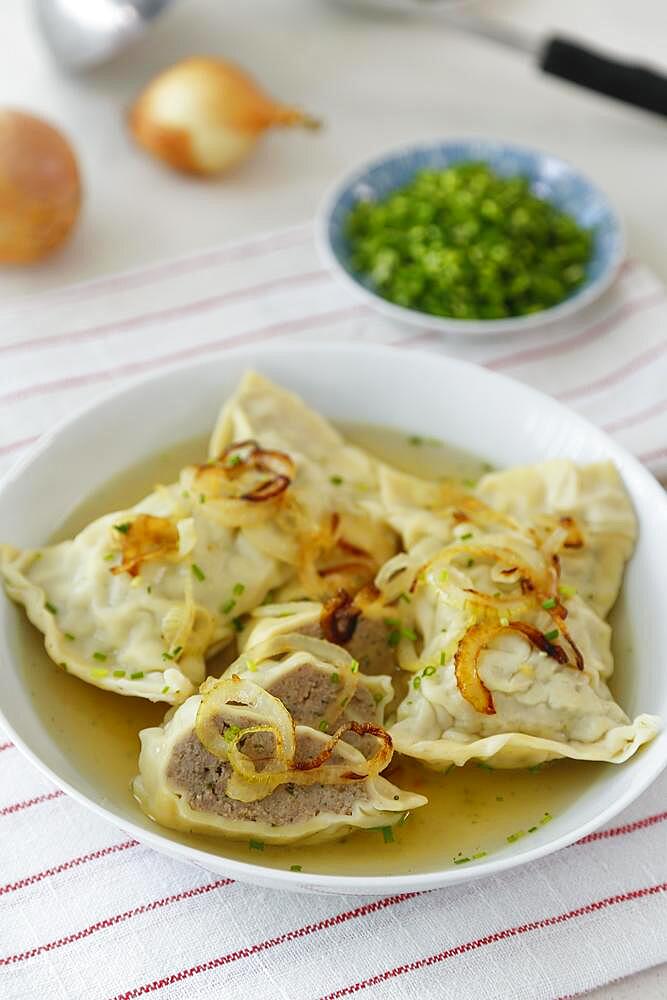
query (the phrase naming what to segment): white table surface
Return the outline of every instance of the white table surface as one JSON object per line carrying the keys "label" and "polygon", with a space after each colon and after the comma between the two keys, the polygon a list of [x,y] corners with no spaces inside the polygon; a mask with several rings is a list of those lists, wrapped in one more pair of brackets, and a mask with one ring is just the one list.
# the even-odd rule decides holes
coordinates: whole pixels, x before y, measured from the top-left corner
{"label": "white table surface", "polygon": [[[667,282],[667,122],[538,74],[526,57],[455,33],[439,22],[437,11],[406,16],[365,12],[323,0],[181,0],[134,49],[84,77],[65,77],[50,63],[31,25],[29,0],[2,0],[0,7],[0,91],[2,103],[42,114],[65,129],[78,151],[85,181],[85,205],[75,237],[63,251],[37,267],[0,270],[0,303],[39,291],[302,221],[312,216],[328,184],[353,163],[385,148],[417,138],[474,134],[496,136],[546,148],[574,162],[605,187],[626,221],[629,248]],[[225,179],[208,183],[184,178],[161,168],[132,145],[124,124],[124,112],[142,84],[158,69],[193,53],[221,54],[250,69],[277,97],[301,104],[327,122],[321,133],[275,133],[266,138],[254,157]],[[667,6],[664,0],[484,0],[473,5],[478,11],[538,33],[558,29],[631,58],[653,62],[667,71]],[[667,967],[662,966],[588,994],[598,1000],[658,1000],[667,996]]]}

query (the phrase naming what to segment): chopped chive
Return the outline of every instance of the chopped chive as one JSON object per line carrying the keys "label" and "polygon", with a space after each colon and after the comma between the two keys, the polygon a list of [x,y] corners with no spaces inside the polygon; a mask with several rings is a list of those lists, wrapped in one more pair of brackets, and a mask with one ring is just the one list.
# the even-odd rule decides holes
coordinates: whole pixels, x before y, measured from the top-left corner
{"label": "chopped chive", "polygon": [[355,673],[359,671],[359,664],[357,660],[353,660],[350,666],[351,673]]}
{"label": "chopped chive", "polygon": [[444,650],[440,654],[440,666],[444,666],[446,662],[446,655]]}
{"label": "chopped chive", "polygon": [[239,727],[235,725],[231,725],[226,728],[224,735],[224,739],[228,742],[234,742],[237,738],[241,731]]}
{"label": "chopped chive", "polygon": [[387,627],[398,628],[401,624],[400,619],[396,618],[385,618],[384,623]]}
{"label": "chopped chive", "polygon": [[477,860],[481,858],[486,857],[488,852],[484,851],[480,851],[475,854],[472,855],[472,860]]}
{"label": "chopped chive", "polygon": [[233,466],[239,465],[242,461],[240,455],[232,455],[229,459],[227,464]]}
{"label": "chopped chive", "polygon": [[170,661],[174,659],[173,654],[170,654],[170,653],[166,651],[161,654],[163,660],[168,660]]}
{"label": "chopped chive", "polygon": [[390,647],[394,647],[398,646],[401,637],[400,633],[398,629],[393,629],[390,633],[387,640]]}
{"label": "chopped chive", "polygon": [[417,641],[417,634],[412,629],[406,628],[401,628],[401,635],[405,638],[412,641]]}
{"label": "chopped chive", "polygon": [[376,705],[380,703],[383,699],[384,695],[380,692],[374,692],[373,697],[374,701]]}
{"label": "chopped chive", "polygon": [[103,557],[105,561],[110,561],[114,559],[116,554],[113,552],[108,552]]}
{"label": "chopped chive", "polygon": [[413,679],[413,687],[418,690],[421,686],[421,678],[418,676]]}
{"label": "chopped chive", "polygon": [[147,586],[147,593],[150,594],[152,593],[152,586],[148,585],[150,586]]}
{"label": "chopped chive", "polygon": [[130,527],[130,522],[126,522],[121,524],[113,526],[115,530],[123,534],[128,534]]}
{"label": "chopped chive", "polygon": [[477,761],[479,762],[476,762],[476,766],[480,769],[486,770],[489,771],[494,771],[495,769],[485,762],[481,761]]}
{"label": "chopped chive", "polygon": [[410,595],[405,592],[404,592],[399,595],[399,600],[401,600],[408,604],[411,603],[411,599]]}
{"label": "chopped chive", "polygon": [[543,634],[544,639],[551,642],[558,638],[559,634],[559,629],[554,629],[547,632]]}
{"label": "chopped chive", "polygon": [[328,730],[329,726],[326,720],[322,719],[318,725],[318,729],[322,732],[326,733]]}
{"label": "chopped chive", "polygon": [[556,599],[552,597],[543,601],[542,602],[542,607],[546,610],[550,610],[556,607],[557,603]]}
{"label": "chopped chive", "polygon": [[113,671],[113,676],[116,677],[120,678],[121,677],[125,677],[125,670],[119,669]]}
{"label": "chopped chive", "polygon": [[528,770],[531,773],[536,773],[540,771],[541,769],[541,764],[537,764],[529,767]]}
{"label": "chopped chive", "polygon": [[561,584],[557,587],[560,594],[566,597],[571,597],[575,596],[577,592],[575,588],[569,585],[565,584]]}
{"label": "chopped chive", "polygon": [[96,678],[103,678],[109,675],[109,671],[105,669],[101,668],[97,668],[92,670],[92,676]]}
{"label": "chopped chive", "polygon": [[301,865],[291,865],[289,870],[293,872],[300,872],[303,870]]}
{"label": "chopped chive", "polygon": [[498,802],[502,802],[504,801],[504,797],[502,796],[496,796],[496,801]]}
{"label": "chopped chive", "polygon": [[188,490],[183,490],[181,494],[182,497],[185,498],[189,498],[190,495]]}
{"label": "chopped chive", "polygon": [[239,617],[232,618],[232,623],[233,627],[238,634],[243,630],[243,623]]}
{"label": "chopped chive", "polygon": [[201,568],[195,563],[191,563],[191,569],[193,574],[200,582],[205,580],[205,575]]}
{"label": "chopped chive", "polygon": [[538,828],[537,826],[533,826],[529,828],[528,829],[528,833],[532,833],[538,830]]}
{"label": "chopped chive", "polygon": [[99,661],[103,662],[107,660],[107,655],[102,652],[98,651],[97,651],[93,653],[93,658]]}
{"label": "chopped chive", "polygon": [[344,478],[339,475],[334,475],[330,476],[330,482],[334,485],[340,485],[343,483],[343,479]]}
{"label": "chopped chive", "polygon": [[173,654],[172,654],[174,658],[178,656],[182,651],[183,647],[179,645],[173,650]]}
{"label": "chopped chive", "polygon": [[505,627],[509,626],[509,619],[507,616],[503,616],[499,618],[499,622],[501,626]]}
{"label": "chopped chive", "polygon": [[145,676],[143,671],[137,671],[130,674],[130,679],[132,680],[136,680],[141,679]]}
{"label": "chopped chive", "polygon": [[469,558],[467,561],[467,567],[469,568],[473,566],[475,562],[476,561],[472,558]]}
{"label": "chopped chive", "polygon": [[250,850],[263,851],[265,846],[264,842],[258,840],[250,839],[249,844]]}
{"label": "chopped chive", "polygon": [[164,694],[168,693],[170,689],[169,685],[165,685],[161,690],[161,693]]}
{"label": "chopped chive", "polygon": [[233,598],[229,598],[222,606],[220,611],[224,614],[228,614],[236,607],[236,602]]}
{"label": "chopped chive", "polygon": [[526,831],[518,831],[514,833],[509,835],[506,839],[508,843],[513,843],[524,837],[526,835]]}
{"label": "chopped chive", "polygon": [[416,435],[412,435],[407,438],[409,444],[415,446],[419,446],[423,444],[424,440],[421,436]]}
{"label": "chopped chive", "polygon": [[254,660],[248,659],[247,662],[248,667],[249,671],[254,672],[256,672],[258,668],[257,664]]}
{"label": "chopped chive", "polygon": [[56,607],[51,603],[52,602],[46,601],[44,606],[51,614],[55,615],[58,613]]}
{"label": "chopped chive", "polygon": [[244,593],[245,589],[245,584],[238,582],[234,586],[232,592],[235,596],[240,596]]}
{"label": "chopped chive", "polygon": [[447,570],[443,570],[440,574],[440,581],[442,582],[446,582],[448,578],[449,574]]}
{"label": "chopped chive", "polygon": [[540,825],[544,825],[549,822],[553,820],[553,816],[548,812],[545,812],[545,813],[541,820],[540,821]]}
{"label": "chopped chive", "polygon": [[334,672],[330,675],[330,679],[331,683],[335,684],[339,684],[340,682],[340,676],[338,672]]}
{"label": "chopped chive", "polygon": [[431,665],[425,667],[423,671],[422,676],[426,677],[431,676],[436,673],[436,667]]}
{"label": "chopped chive", "polygon": [[473,489],[476,485],[476,480],[475,480],[471,478],[464,478],[463,481],[463,485],[469,489]]}
{"label": "chopped chive", "polygon": [[454,864],[458,865],[467,863],[471,861],[471,857],[463,857],[458,859],[454,859]]}
{"label": "chopped chive", "polygon": [[206,501],[206,495],[200,492],[199,497],[199,503],[203,505]]}
{"label": "chopped chive", "polygon": [[76,637],[71,633],[67,632],[63,634],[68,641],[74,641]]}
{"label": "chopped chive", "polygon": [[473,533],[471,532],[466,532],[460,536],[461,540],[467,540],[473,537]]}

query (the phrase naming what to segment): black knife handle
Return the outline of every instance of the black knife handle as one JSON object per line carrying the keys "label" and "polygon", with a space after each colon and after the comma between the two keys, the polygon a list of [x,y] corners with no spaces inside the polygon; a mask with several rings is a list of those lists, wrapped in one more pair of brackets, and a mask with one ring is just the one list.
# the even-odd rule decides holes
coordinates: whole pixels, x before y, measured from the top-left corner
{"label": "black knife handle", "polygon": [[667,115],[667,77],[646,67],[612,59],[566,39],[556,37],[547,41],[538,63],[543,71],[587,88],[661,115]]}

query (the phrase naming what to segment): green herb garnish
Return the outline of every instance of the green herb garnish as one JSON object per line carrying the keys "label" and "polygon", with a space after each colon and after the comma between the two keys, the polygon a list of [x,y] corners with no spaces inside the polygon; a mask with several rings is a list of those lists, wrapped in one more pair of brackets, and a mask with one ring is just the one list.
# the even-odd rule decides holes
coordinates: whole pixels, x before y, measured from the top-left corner
{"label": "green herb garnish", "polygon": [[123,534],[128,534],[130,527],[130,523],[126,522],[121,524],[115,525],[113,526],[115,530]]}
{"label": "green herb garnish", "polygon": [[238,582],[233,585],[232,593],[236,596],[240,596],[244,593],[245,589],[245,584]]}
{"label": "green herb garnish", "polygon": [[395,647],[399,644],[401,636],[399,629],[394,629],[389,633],[387,641],[390,647]]}
{"label": "green herb garnish", "polygon": [[542,607],[546,610],[550,610],[556,607],[557,603],[556,598],[548,598],[542,602]]}
{"label": "green herb garnish", "polygon": [[201,568],[195,563],[191,563],[191,568],[193,575],[201,582],[205,580],[205,575]]}
{"label": "green herb garnish", "polygon": [[301,865],[291,865],[289,870],[293,872],[300,872],[303,870]]}
{"label": "green herb garnish", "polygon": [[161,693],[164,694],[168,693],[170,689],[169,685],[165,685],[161,690]]}
{"label": "green herb garnish", "polygon": [[343,478],[339,475],[333,475],[331,476],[330,477],[330,482],[334,485],[340,485],[344,482]]}
{"label": "green herb garnish", "polygon": [[431,665],[425,667],[421,675],[425,677],[431,676],[436,673],[436,667]]}
{"label": "green herb garnish", "polygon": [[338,672],[334,672],[330,675],[330,679],[331,683],[338,684],[340,683],[340,676]]}
{"label": "green herb garnish", "polygon": [[243,630],[244,626],[242,621],[240,617],[234,617],[231,622],[234,629],[238,634]]}
{"label": "green herb garnish", "polygon": [[105,669],[101,668],[96,668],[92,670],[92,676],[96,678],[103,678],[109,675],[109,671]]}
{"label": "green herb garnish", "polygon": [[51,602],[47,601],[46,601],[44,605],[45,609],[51,613],[52,615],[56,615],[58,613],[57,609]]}
{"label": "green herb garnish", "polygon": [[103,662],[107,660],[107,655],[100,651],[95,651],[93,654],[93,658],[101,662]]}
{"label": "green herb garnish", "polygon": [[575,588],[569,585],[565,584],[559,584],[558,589],[559,593],[567,598],[575,596],[577,592]]}
{"label": "green herb garnish", "polygon": [[69,641],[74,641],[76,637],[71,633],[67,632],[65,634],[64,632],[64,637]]}
{"label": "green herb garnish", "polygon": [[121,669],[118,669],[113,671],[113,676],[118,678],[125,677],[126,671]]}
{"label": "green herb garnish", "polygon": [[407,438],[409,444],[414,446],[418,446],[423,445],[424,441],[423,437],[416,435],[412,435]]}
{"label": "green herb garnish", "polygon": [[513,843],[526,836],[526,831],[518,831],[509,835],[506,839],[508,843]]}
{"label": "green herb garnish", "polygon": [[467,863],[471,861],[471,857],[461,857],[463,858],[453,859],[453,863],[457,865],[463,864]]}
{"label": "green herb garnish", "polygon": [[229,725],[225,730],[224,734],[224,738],[226,742],[232,743],[240,736],[241,730],[238,726],[234,725]]}
{"label": "green herb garnish", "polygon": [[466,532],[460,536],[461,540],[467,540],[473,537],[473,533],[471,532]]}
{"label": "green herb garnish", "polygon": [[265,846],[264,842],[250,838],[249,843],[250,850],[263,851]]}
{"label": "green herb garnish", "polygon": [[394,836],[392,827],[388,826],[384,826],[379,828],[383,835],[384,843],[394,843]]}
{"label": "green herb garnish", "polygon": [[543,633],[543,636],[546,641],[551,642],[557,639],[560,634],[558,629],[554,629],[547,632]]}
{"label": "green herb garnish", "polygon": [[144,672],[142,671],[137,671],[130,674],[130,679],[132,680],[136,680],[144,678]]}
{"label": "green herb garnish", "polygon": [[222,606],[220,611],[224,614],[228,614],[235,608],[236,604],[236,600],[230,597]]}

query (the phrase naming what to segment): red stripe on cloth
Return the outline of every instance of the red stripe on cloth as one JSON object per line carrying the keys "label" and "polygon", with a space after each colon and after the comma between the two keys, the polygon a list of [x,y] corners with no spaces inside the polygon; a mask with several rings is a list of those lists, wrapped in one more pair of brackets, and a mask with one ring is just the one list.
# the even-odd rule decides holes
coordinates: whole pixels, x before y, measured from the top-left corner
{"label": "red stripe on cloth", "polygon": [[0,744],[0,752],[7,750],[11,748],[14,748],[14,744],[11,742],[7,742]]}
{"label": "red stripe on cloth", "polygon": [[165,321],[169,322],[191,315],[209,311],[227,305],[263,296],[279,289],[311,284],[330,278],[329,272],[322,269],[263,282],[256,285],[234,290],[183,304],[140,314],[109,323],[99,324],[90,328],[17,341],[4,345],[0,345],[0,355],[87,341],[113,334],[125,333],[143,326]]}
{"label": "red stripe on cloth", "polygon": [[602,429],[609,433],[612,433],[625,428],[637,425],[658,415],[667,409],[667,397],[645,409],[632,414],[628,414],[604,425],[602,425]]}
{"label": "red stripe on cloth", "polygon": [[20,962],[86,938],[100,930],[115,926],[137,916],[155,911],[171,904],[201,896],[219,888],[234,884],[234,879],[224,878],[204,885],[162,898],[110,917],[102,919],[81,930],[26,951],[5,957],[0,957],[0,966]]}
{"label": "red stripe on cloth", "polygon": [[53,791],[19,802],[0,808],[0,817],[10,815],[26,809],[63,796],[64,792],[58,788]]}
{"label": "red stripe on cloth", "polygon": [[156,991],[199,974],[224,966],[240,959],[250,957],[289,941],[303,938],[354,919],[360,918],[421,895],[415,891],[383,898],[285,933],[257,944],[252,945],[177,972],[117,995],[113,1000],[130,1000]]}
{"label": "red stripe on cloth", "polygon": [[632,833],[638,830],[645,829],[667,820],[667,811],[666,811],[617,827],[596,831],[578,840],[572,846],[584,845],[589,843]]}
{"label": "red stripe on cloth", "polygon": [[53,867],[23,878],[15,882],[0,886],[0,895],[8,894],[39,882],[47,878],[72,869],[92,861],[132,848],[139,846],[139,841],[132,839],[119,844],[112,845],[69,860]]}
{"label": "red stripe on cloth", "polygon": [[48,394],[106,381],[119,377],[128,377],[164,367],[182,361],[226,350],[239,344],[256,342],[320,327],[364,314],[369,308],[361,304],[322,313],[318,313],[264,326],[222,339],[208,342],[142,361],[68,377],[44,383],[38,383],[0,396],[0,403],[17,402],[33,396]]}
{"label": "red stripe on cloth", "polygon": [[646,464],[652,461],[666,457],[667,457],[667,447],[662,447],[639,455],[638,458],[642,463]]}
{"label": "red stripe on cloth", "polygon": [[38,439],[39,435],[35,435],[30,437],[20,439],[5,445],[0,445],[0,456],[10,453],[21,448],[25,448],[32,444]]}
{"label": "red stripe on cloth", "polygon": [[[100,292],[106,293],[112,290],[135,288],[147,285],[165,278],[196,271],[223,263],[263,256],[270,253],[311,241],[310,225],[302,224],[286,232],[273,234],[268,237],[255,238],[218,249],[202,251],[194,255],[123,273],[49,290],[30,298],[27,304],[33,306],[60,300],[79,301],[91,297]],[[21,307],[27,303],[25,298],[19,298],[4,304],[6,309]]]}
{"label": "red stripe on cloth", "polygon": [[608,316],[574,336],[538,347],[523,350],[485,362],[485,366],[493,370],[499,370],[558,355],[595,341],[635,314],[663,302],[666,297],[665,289],[661,289],[635,301],[626,302]]}
{"label": "red stripe on cloth", "polygon": [[392,968],[328,994],[319,1000],[338,1000],[405,974],[426,968],[492,944],[528,933],[559,925],[608,908],[620,904],[640,899],[667,891],[667,882],[604,898],[560,914],[524,924],[507,928],[444,950],[435,954]]}
{"label": "red stripe on cloth", "polygon": [[667,350],[667,340],[664,340],[624,365],[593,382],[555,394],[557,399],[566,400],[593,394],[620,382],[648,365],[662,356]]}

